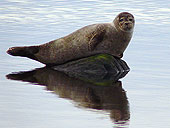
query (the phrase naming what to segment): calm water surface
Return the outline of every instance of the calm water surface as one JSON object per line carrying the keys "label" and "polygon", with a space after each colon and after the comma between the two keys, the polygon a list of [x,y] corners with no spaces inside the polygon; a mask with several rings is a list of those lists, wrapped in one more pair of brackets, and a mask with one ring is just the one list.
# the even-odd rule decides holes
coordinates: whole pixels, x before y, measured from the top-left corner
{"label": "calm water surface", "polygon": [[[56,0],[47,1],[19,0],[0,0],[0,6],[0,78],[0,128],[7,128],[62,128],[88,128],[118,128],[122,127],[135,128],[170,128],[170,100],[170,19],[170,7],[169,0],[160,1],[158,0],[129,0],[125,1],[121,0],[117,1],[103,0],[64,0],[60,1]],[[61,73],[55,72],[49,69],[35,69],[45,66],[37,62],[24,58],[8,56],[5,51],[11,46],[30,45],[41,44],[66,35],[86,25],[96,23],[111,22],[119,12],[126,11],[133,13],[136,19],[136,24],[133,38],[124,55],[124,59],[132,69],[127,76],[111,86],[97,86],[70,78]],[[8,76],[13,72],[19,72],[28,71],[17,76]],[[6,75],[10,78],[15,80],[7,79]]]}

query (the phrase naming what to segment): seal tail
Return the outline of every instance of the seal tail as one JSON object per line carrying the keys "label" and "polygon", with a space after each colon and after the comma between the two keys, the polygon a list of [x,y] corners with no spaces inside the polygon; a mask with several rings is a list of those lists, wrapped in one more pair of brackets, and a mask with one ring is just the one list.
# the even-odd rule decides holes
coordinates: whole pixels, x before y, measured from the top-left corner
{"label": "seal tail", "polygon": [[26,57],[33,59],[36,59],[35,54],[38,53],[39,49],[39,46],[26,46],[28,47],[24,46],[26,47],[12,47],[7,50],[7,53],[13,56],[17,56]]}

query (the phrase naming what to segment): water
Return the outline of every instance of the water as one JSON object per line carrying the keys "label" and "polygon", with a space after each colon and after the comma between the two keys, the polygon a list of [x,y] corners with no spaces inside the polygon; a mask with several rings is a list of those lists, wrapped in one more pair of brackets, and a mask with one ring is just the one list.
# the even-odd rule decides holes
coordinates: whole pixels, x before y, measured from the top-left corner
{"label": "water", "polygon": [[[63,128],[70,127],[77,128],[82,127],[103,128],[117,128],[121,127],[138,128],[169,128],[170,102],[170,89],[169,85],[170,77],[170,46],[169,42],[170,26],[170,9],[169,0],[162,1],[146,0],[109,1],[103,0],[74,0],[52,1],[48,2],[44,1],[22,0],[1,0],[0,3],[0,50],[0,83],[0,127],[5,128],[44,128],[48,127],[53,128],[59,127]],[[125,51],[123,59],[127,62],[131,69],[128,75],[124,78],[115,86],[107,87],[95,86],[75,80],[53,72],[39,69],[34,72],[33,75],[28,75],[25,79],[26,82],[15,80],[10,80],[5,77],[12,72],[29,71],[45,66],[30,59],[9,56],[5,53],[8,48],[12,46],[30,45],[41,44],[66,35],[86,25],[96,23],[111,22],[118,13],[125,11],[131,12],[135,16],[136,22],[133,38],[129,46]],[[93,90],[98,98],[94,100]]]}

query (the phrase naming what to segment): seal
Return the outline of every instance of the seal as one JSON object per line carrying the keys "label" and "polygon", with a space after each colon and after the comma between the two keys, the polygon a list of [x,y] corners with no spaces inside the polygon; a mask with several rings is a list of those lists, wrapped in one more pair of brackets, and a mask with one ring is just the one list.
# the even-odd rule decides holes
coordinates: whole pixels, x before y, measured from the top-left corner
{"label": "seal", "polygon": [[134,17],[133,15],[127,12],[123,12],[116,16],[116,18],[110,23],[106,23],[94,24],[86,26],[66,36],[52,41],[44,44],[35,46],[13,47],[8,49],[7,52],[9,54],[15,56],[27,57],[35,60],[47,65],[56,65],[63,64],[70,61],[90,56],[102,53],[106,54],[110,54],[116,57],[121,58],[131,39],[133,32],[135,22]]}

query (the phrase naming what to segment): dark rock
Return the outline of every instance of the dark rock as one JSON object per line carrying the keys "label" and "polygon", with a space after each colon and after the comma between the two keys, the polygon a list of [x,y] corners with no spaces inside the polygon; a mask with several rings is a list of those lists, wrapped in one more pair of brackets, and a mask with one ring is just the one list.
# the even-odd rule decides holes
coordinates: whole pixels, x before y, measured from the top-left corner
{"label": "dark rock", "polygon": [[85,80],[86,81],[99,81],[104,79],[107,80],[112,80],[116,81],[121,78],[125,76],[130,70],[130,69],[126,63],[126,62],[121,59],[113,57],[113,56],[106,54],[99,54],[97,55],[88,57],[77,60],[72,61],[65,64],[52,67],[55,70],[63,72],[72,77],[74,77]]}

